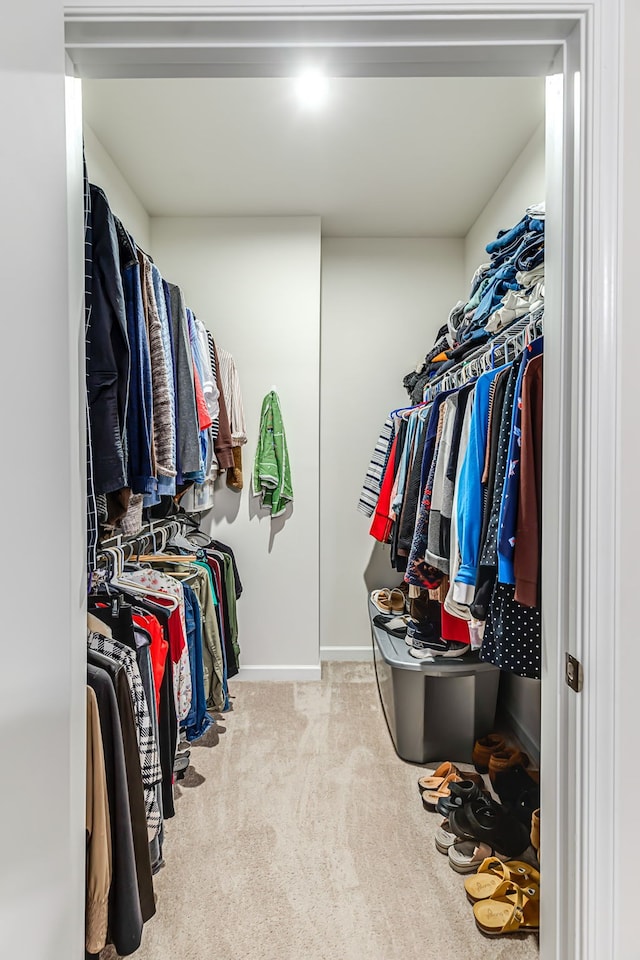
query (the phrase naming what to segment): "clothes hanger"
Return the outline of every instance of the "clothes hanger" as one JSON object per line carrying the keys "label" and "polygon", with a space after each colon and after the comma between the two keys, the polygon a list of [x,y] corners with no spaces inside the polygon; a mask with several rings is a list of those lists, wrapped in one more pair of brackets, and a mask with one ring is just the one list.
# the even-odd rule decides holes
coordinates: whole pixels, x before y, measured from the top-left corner
{"label": "clothes hanger", "polygon": [[398,408],[390,412],[389,416],[392,417],[400,416],[406,412],[410,412],[424,405],[424,399],[422,402],[411,406],[404,407]]}
{"label": "clothes hanger", "polygon": [[[153,596],[165,598],[171,601],[171,609],[176,610],[179,604],[177,599],[159,590],[155,590],[151,587],[141,584],[137,580],[132,580],[127,577],[127,571],[122,571],[119,576],[111,580],[112,585],[120,589],[124,592],[140,597]],[[168,604],[165,609],[170,609]]]}
{"label": "clothes hanger", "polygon": [[180,533],[176,533],[171,536],[168,542],[167,546],[191,550],[193,549],[194,543],[190,541],[187,537]]}
{"label": "clothes hanger", "polygon": [[164,554],[150,554],[140,556],[140,561],[146,563],[160,563],[167,562],[176,563],[180,562],[185,563],[191,563],[195,562],[199,559],[196,555]]}
{"label": "clothes hanger", "polygon": [[118,576],[120,571],[119,566],[119,556],[113,547],[105,547],[104,550],[105,555],[109,558],[109,580],[111,581]]}

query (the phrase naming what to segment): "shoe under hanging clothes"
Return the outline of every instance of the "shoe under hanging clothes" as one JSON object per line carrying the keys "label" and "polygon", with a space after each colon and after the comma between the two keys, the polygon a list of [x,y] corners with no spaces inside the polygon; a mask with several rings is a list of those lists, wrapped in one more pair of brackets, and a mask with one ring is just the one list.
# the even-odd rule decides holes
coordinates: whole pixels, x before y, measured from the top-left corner
{"label": "shoe under hanging clothes", "polygon": [[280,516],[285,512],[288,503],[293,501],[290,465],[288,450],[278,395],[273,389],[263,400],[260,423],[260,430],[253,471],[253,496],[261,496],[261,507],[270,510],[272,518]]}

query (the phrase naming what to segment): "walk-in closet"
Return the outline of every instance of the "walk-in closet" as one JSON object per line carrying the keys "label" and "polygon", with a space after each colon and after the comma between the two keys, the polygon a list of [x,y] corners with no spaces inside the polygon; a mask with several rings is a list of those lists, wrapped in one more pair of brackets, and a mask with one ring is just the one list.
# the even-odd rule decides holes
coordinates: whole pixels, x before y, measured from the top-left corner
{"label": "walk-in closet", "polygon": [[[476,960],[495,957],[494,933],[509,956],[531,958],[538,954],[540,784],[540,564],[542,349],[544,319],[545,89],[544,78],[327,78],[316,72],[289,78],[88,80],[82,82],[86,202],[89,515],[88,742],[92,746],[86,949],[91,956],[200,959],[210,955],[318,960],[419,956],[428,944]],[[490,116],[496,103],[508,122],[497,129]],[[120,752],[113,745],[119,716],[123,724]]]}

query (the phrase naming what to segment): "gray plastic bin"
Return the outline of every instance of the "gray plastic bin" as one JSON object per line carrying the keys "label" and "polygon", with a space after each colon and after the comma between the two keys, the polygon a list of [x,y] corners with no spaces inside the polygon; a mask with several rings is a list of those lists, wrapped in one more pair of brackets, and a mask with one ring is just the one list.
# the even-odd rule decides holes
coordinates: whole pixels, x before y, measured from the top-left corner
{"label": "gray plastic bin", "polygon": [[[375,667],[381,702],[391,737],[398,755],[405,760],[420,763],[436,760],[455,760],[470,763],[475,740],[493,730],[500,672],[494,665],[480,662],[477,655],[467,655],[461,660],[437,659],[433,661],[419,661],[411,656],[404,638],[394,637],[371,623]],[[371,620],[378,612],[369,600],[369,609]]]}

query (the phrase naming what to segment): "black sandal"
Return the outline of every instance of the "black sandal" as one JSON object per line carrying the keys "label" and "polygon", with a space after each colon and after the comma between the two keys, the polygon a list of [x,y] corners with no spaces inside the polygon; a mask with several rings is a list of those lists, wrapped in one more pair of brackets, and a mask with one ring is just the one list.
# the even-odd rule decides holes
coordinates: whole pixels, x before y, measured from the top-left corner
{"label": "black sandal", "polygon": [[485,843],[502,855],[511,858],[521,855],[529,845],[529,834],[521,822],[497,803],[483,797],[468,802],[450,812],[449,821],[452,831],[463,838]]}
{"label": "black sandal", "polygon": [[478,799],[487,795],[483,790],[478,783],[471,780],[466,779],[459,782],[453,782],[449,784],[449,795],[439,799],[436,809],[446,819],[451,811],[463,806],[463,804],[474,799]]}

